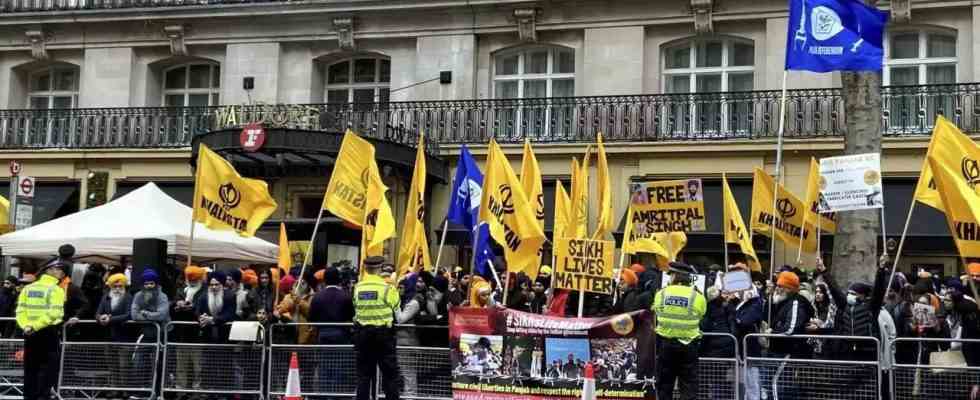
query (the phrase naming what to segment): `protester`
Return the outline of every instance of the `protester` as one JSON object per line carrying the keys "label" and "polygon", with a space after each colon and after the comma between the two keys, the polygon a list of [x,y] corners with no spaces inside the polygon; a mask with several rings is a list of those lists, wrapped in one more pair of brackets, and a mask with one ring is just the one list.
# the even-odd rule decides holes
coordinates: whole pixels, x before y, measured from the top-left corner
{"label": "protester", "polygon": [[281,299],[274,312],[274,316],[281,322],[303,324],[295,327],[295,343],[303,345],[315,344],[317,340],[315,330],[307,324],[309,315],[310,304],[313,294],[310,289],[316,285],[314,271],[306,271],[304,279],[297,281],[291,275],[287,275],[280,283],[280,291],[286,293]]}
{"label": "protester", "polygon": [[[13,276],[8,276],[2,283],[2,287],[0,287],[0,318],[13,318],[17,300],[17,278]],[[13,336],[13,331],[16,324],[12,321],[0,321],[0,337],[5,338],[9,338]]]}
{"label": "protester", "polygon": [[424,347],[445,348],[449,347],[448,335],[441,334],[447,328],[437,328],[440,327],[447,327],[449,316],[447,293],[449,285],[448,279],[441,275],[437,275],[433,279],[424,297],[425,301],[425,305],[416,319],[416,323],[426,327],[416,332],[420,334],[420,345]]}
{"label": "protester", "polygon": [[[231,325],[237,318],[236,311],[236,295],[225,289],[226,275],[220,271],[214,271],[208,277],[206,281],[208,285],[206,295],[200,297],[194,307],[195,312],[200,328],[200,335],[202,342],[212,344],[228,344]],[[231,356],[226,348],[206,347],[201,358],[204,369],[203,374],[208,374],[213,379],[219,382],[233,382]]]}
{"label": "protester", "polygon": [[[128,283],[124,274],[119,273],[109,276],[106,283],[110,291],[100,300],[95,316],[98,323],[109,329],[110,339],[113,343],[122,343],[131,342],[131,337],[125,323],[131,319],[132,296],[127,292],[126,288]],[[129,364],[130,356],[127,352],[107,348],[106,353],[110,360],[115,362],[110,367],[111,374],[110,379],[112,384],[116,387],[124,387],[128,385],[126,377],[131,368]],[[106,398],[116,398],[117,393],[108,393]]]}
{"label": "protester", "polygon": [[469,299],[467,303],[469,307],[478,308],[488,308],[494,306],[494,301],[492,297],[492,289],[490,283],[478,275],[471,278],[469,285]]}
{"label": "protester", "polygon": [[[737,302],[735,309],[735,337],[738,343],[745,343],[745,352],[743,356],[756,357],[761,356],[761,347],[758,339],[751,338],[746,340],[747,335],[758,333],[765,316],[763,302],[757,290],[754,286],[750,289],[732,294]],[[759,370],[758,366],[747,366],[743,379],[745,388],[746,400],[759,400],[761,396]],[[748,268],[740,267],[744,270]]]}
{"label": "protester", "polygon": [[[806,326],[815,313],[812,305],[798,293],[800,286],[800,279],[794,272],[784,271],[779,274],[772,297],[773,310],[772,319],[773,323],[768,333],[788,336],[804,334]],[[772,336],[769,340],[769,357],[776,358],[808,359],[812,357],[812,349],[805,340],[790,337],[782,338]],[[801,394],[792,379],[782,379],[776,387],[777,394],[779,399],[787,400],[800,398]]]}
{"label": "protester", "polygon": [[23,361],[24,369],[23,400],[45,400],[57,396],[54,390],[58,380],[60,365],[60,330],[64,315],[64,308],[66,295],[64,289],[59,286],[59,282],[66,276],[66,272],[70,266],[66,261],[57,259],[44,266],[39,272],[41,276],[37,281],[25,287],[19,295],[16,312],[16,322],[24,334],[24,356]]}
{"label": "protester", "polygon": [[243,277],[242,271],[235,269],[228,271],[226,281],[226,289],[236,296],[236,319],[245,321],[250,320],[254,320],[255,316],[255,312],[258,306],[258,299],[242,285]]}
{"label": "protester", "polygon": [[[170,340],[180,343],[197,343],[201,341],[198,317],[194,310],[201,298],[206,298],[207,289],[202,286],[207,272],[198,266],[190,265],[184,268],[184,278],[185,286],[177,292],[172,307],[171,315],[173,320],[185,323],[175,325],[173,330],[168,336]],[[176,376],[178,389],[200,389],[201,359],[200,352],[193,348],[177,347],[177,365]]]}
{"label": "protester", "polygon": [[278,280],[273,280],[272,275],[272,271],[268,270],[263,270],[258,273],[258,285],[253,289],[254,297],[256,300],[257,308],[264,310],[267,316],[271,315],[276,305],[276,295],[273,282],[278,282]]}
{"label": "protester", "polygon": [[[879,313],[882,308],[885,288],[890,275],[890,269],[883,258],[877,272],[874,286],[861,282],[851,283],[846,296],[837,288],[830,273],[824,265],[822,260],[818,258],[816,264],[817,276],[823,278],[835,302],[837,309],[841,311],[836,313],[837,320],[834,324],[833,334],[840,336],[863,336],[881,339],[878,318]],[[874,361],[878,359],[878,346],[873,340],[832,340],[833,348],[829,350],[832,358],[840,360],[867,361]]]}
{"label": "protester", "polygon": [[[143,283],[143,288],[133,296],[131,310],[132,320],[140,322],[141,336],[138,342],[152,344],[160,340],[162,331],[170,321],[169,306],[169,299],[159,286],[159,277],[156,271],[146,267],[141,276]],[[150,347],[142,347],[137,351],[135,368],[141,371],[152,370],[155,359],[153,355],[154,349]]]}
{"label": "protester", "polygon": [[532,289],[529,295],[530,299],[529,304],[529,312],[537,314],[543,314],[546,309],[548,301],[548,297],[546,292],[548,281],[539,276],[532,285]]}
{"label": "protester", "polygon": [[[315,294],[310,302],[309,322],[314,323],[343,324],[352,322],[354,315],[354,310],[351,296],[341,286],[341,278],[340,271],[333,267],[318,272],[322,272],[324,288]],[[336,370],[332,367],[343,361],[343,356],[330,352],[324,355],[317,368],[319,378],[314,385],[322,389],[333,390],[339,383],[352,381],[355,377],[348,370]],[[351,345],[349,326],[319,326],[317,338],[320,345]]]}

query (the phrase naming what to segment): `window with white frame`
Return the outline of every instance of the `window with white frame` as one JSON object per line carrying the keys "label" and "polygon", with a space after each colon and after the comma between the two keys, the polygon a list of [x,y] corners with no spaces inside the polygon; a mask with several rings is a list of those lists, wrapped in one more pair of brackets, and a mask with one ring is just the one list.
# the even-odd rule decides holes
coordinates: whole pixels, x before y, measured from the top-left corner
{"label": "window with white frame", "polygon": [[[886,58],[883,74],[883,84],[891,86],[934,85],[955,84],[957,80],[957,45],[955,32],[935,29],[910,30],[891,33],[885,40]],[[894,88],[885,99],[888,116],[886,129],[890,131],[905,131],[919,129],[928,130],[932,127],[937,115],[951,116],[954,111],[955,95],[936,87],[922,86],[915,88]]]}
{"label": "window with white frame", "polygon": [[555,46],[531,46],[506,51],[494,56],[494,98],[501,99],[537,98],[558,97],[574,97],[575,64],[575,54],[573,49]]}
{"label": "window with white frame", "polygon": [[34,72],[29,75],[28,90],[28,102],[27,106],[31,109],[66,109],[75,107],[77,102],[79,82],[79,68],[71,66],[52,66]]}
{"label": "window with white frame", "polygon": [[[747,40],[731,38],[711,38],[707,39],[694,39],[665,47],[663,57],[663,92],[669,94],[695,94],[750,91],[754,89],[754,63],[755,59],[754,44]],[[745,124],[751,111],[751,104],[738,100],[736,96],[721,95],[694,99],[676,99],[668,104],[669,111],[668,130],[675,132],[702,131],[745,130]]]}
{"label": "window with white frame", "polygon": [[909,85],[952,84],[956,83],[956,67],[957,63],[956,44],[956,37],[954,33],[934,30],[923,30],[919,31],[901,31],[891,34],[887,39],[886,47],[887,51],[887,59],[883,78],[885,85]]}
{"label": "window with white frame", "polygon": [[389,101],[391,70],[390,60],[384,57],[376,56],[356,56],[329,64],[325,69],[325,97],[328,103],[385,103]]}
{"label": "window with white frame", "polygon": [[219,105],[219,99],[221,75],[220,66],[214,63],[191,63],[165,69],[164,73],[163,104],[168,107],[191,107],[214,106]]}

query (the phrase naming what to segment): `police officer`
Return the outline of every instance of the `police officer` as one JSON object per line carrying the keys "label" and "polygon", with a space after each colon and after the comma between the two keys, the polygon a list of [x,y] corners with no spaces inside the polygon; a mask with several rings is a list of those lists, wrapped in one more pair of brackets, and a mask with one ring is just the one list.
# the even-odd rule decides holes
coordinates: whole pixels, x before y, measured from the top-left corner
{"label": "police officer", "polygon": [[680,400],[692,400],[697,398],[698,390],[698,351],[701,335],[699,323],[706,312],[707,303],[705,297],[693,285],[694,268],[684,263],[672,262],[669,265],[669,286],[657,292],[652,307],[656,317],[657,353],[657,381],[656,388],[657,398],[672,399],[675,380],[679,382]]}
{"label": "police officer", "polygon": [[59,258],[50,262],[39,271],[42,275],[38,280],[24,288],[19,296],[16,311],[16,322],[24,333],[24,400],[45,400],[56,397],[52,394],[58,380],[61,326],[64,316],[65,291],[59,285],[69,267],[67,261]]}
{"label": "police officer", "polygon": [[396,340],[393,327],[394,313],[400,309],[400,299],[397,289],[386,283],[379,274],[385,257],[373,256],[365,259],[364,266],[366,273],[354,289],[353,301],[355,310],[353,339],[356,352],[357,385],[356,400],[367,400],[371,398],[371,389],[376,370],[380,369],[382,376],[382,387],[386,400],[399,400],[401,381],[396,352]]}

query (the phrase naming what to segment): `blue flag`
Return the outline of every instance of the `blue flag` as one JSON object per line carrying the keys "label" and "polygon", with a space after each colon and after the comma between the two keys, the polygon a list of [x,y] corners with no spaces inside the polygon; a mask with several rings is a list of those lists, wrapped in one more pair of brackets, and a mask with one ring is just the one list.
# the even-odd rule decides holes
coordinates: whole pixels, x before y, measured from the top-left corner
{"label": "blue flag", "polygon": [[789,0],[790,9],[785,66],[785,70],[803,70],[815,72],[848,71],[878,71],[882,70],[883,54],[883,32],[889,14],[867,5],[860,0]]}
{"label": "blue flag", "polygon": [[[453,185],[448,213],[446,218],[451,222],[464,226],[471,234],[471,241],[476,254],[474,271],[481,276],[489,277],[488,262],[492,262],[494,255],[491,249],[491,241],[488,224],[478,224],[479,211],[482,195],[483,175],[465,144],[460,150],[460,154]],[[476,230],[479,226],[479,236]]]}

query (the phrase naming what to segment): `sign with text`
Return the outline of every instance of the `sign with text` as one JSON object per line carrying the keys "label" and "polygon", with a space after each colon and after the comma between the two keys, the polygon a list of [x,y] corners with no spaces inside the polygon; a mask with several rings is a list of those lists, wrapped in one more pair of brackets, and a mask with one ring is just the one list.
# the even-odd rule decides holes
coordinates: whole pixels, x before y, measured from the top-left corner
{"label": "sign with text", "polygon": [[14,229],[19,231],[31,227],[33,224],[33,205],[28,203],[22,203],[18,202],[15,206],[16,210]]}
{"label": "sign with text", "polygon": [[646,235],[658,232],[698,232],[706,230],[702,183],[700,179],[660,181],[630,184],[631,200],[634,211],[633,219],[634,231],[639,235]]}
{"label": "sign with text", "polygon": [[820,160],[820,179],[819,183],[820,193],[818,200],[821,212],[831,211],[835,212],[868,209],[874,209],[883,207],[883,195],[881,174],[880,153],[863,154],[824,158]]}
{"label": "sign with text", "polygon": [[612,294],[613,272],[613,254],[616,246],[613,241],[566,238],[559,238],[555,244],[555,252],[556,266],[554,274],[554,287],[558,288],[607,294]]}

